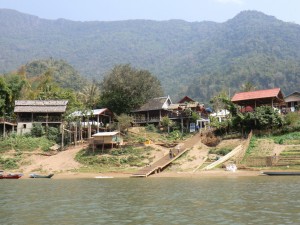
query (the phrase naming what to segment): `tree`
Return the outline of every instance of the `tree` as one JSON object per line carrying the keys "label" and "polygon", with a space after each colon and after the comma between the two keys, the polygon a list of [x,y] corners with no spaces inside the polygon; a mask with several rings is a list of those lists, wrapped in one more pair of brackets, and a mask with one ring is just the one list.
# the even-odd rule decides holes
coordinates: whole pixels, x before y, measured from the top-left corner
{"label": "tree", "polygon": [[176,124],[167,116],[163,117],[161,121],[161,125],[163,128],[167,128],[168,134],[170,131],[170,127],[172,127]]}
{"label": "tree", "polygon": [[217,112],[223,109],[225,109],[226,105],[224,102],[225,100],[229,100],[229,97],[227,93],[225,92],[227,91],[222,91],[218,93],[210,100],[210,104],[211,104],[214,111]]}
{"label": "tree", "polygon": [[4,77],[4,78],[7,84],[7,86],[10,90],[11,94],[11,99],[10,104],[6,105],[7,113],[9,114],[13,114],[15,100],[19,100],[22,95],[22,92],[23,88],[26,84],[26,80],[25,79],[22,75],[16,74],[9,74],[5,76]]}
{"label": "tree", "polygon": [[11,91],[8,86],[3,77],[0,77],[0,116],[5,116],[5,115],[7,112],[7,110],[11,104],[12,99],[12,95]]}
{"label": "tree", "polygon": [[283,125],[283,120],[281,116],[277,110],[269,106],[261,106],[256,108],[254,113],[254,117],[256,121],[256,128],[262,130],[273,128],[277,128]]}
{"label": "tree", "polygon": [[78,94],[78,97],[87,109],[94,109],[99,102],[100,98],[100,91],[99,87],[95,81],[94,80],[91,84],[87,84],[87,85],[83,87],[82,92],[81,90]]}
{"label": "tree", "polygon": [[103,81],[101,84],[102,95],[101,96],[101,104],[110,109],[117,114],[128,113],[132,110],[137,108],[146,103],[149,99],[161,96],[163,93],[161,85],[159,80],[155,77],[147,70],[140,70],[133,68],[128,64],[124,65],[119,65],[115,66],[107,76],[105,76]]}
{"label": "tree", "polygon": [[256,86],[251,82],[245,82],[247,83],[243,83],[241,86],[240,90],[243,92],[247,92],[256,90]]}
{"label": "tree", "polygon": [[125,114],[121,114],[121,115],[116,117],[116,118],[118,122],[118,130],[119,128],[121,132],[127,131],[130,126],[131,128],[132,122],[133,124],[133,119],[132,117]]}

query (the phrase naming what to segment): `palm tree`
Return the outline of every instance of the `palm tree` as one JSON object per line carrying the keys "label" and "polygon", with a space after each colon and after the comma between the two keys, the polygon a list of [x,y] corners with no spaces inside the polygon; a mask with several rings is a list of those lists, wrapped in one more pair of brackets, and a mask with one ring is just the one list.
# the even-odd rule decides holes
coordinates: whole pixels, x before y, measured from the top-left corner
{"label": "palm tree", "polygon": [[86,108],[94,109],[99,102],[100,98],[100,90],[96,82],[94,80],[94,82],[90,84],[85,86],[78,94],[78,97],[86,107]]}

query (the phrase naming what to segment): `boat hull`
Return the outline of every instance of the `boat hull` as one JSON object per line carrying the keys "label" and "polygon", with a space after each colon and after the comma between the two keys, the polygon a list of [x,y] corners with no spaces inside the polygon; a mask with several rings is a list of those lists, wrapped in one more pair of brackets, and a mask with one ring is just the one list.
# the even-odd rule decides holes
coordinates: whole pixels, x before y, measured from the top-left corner
{"label": "boat hull", "polygon": [[50,178],[54,176],[54,174],[44,175],[34,174],[30,174],[30,178]]}
{"label": "boat hull", "polygon": [[9,174],[7,175],[0,175],[0,179],[18,179],[22,177],[22,175],[20,174]]}
{"label": "boat hull", "polygon": [[266,175],[273,176],[300,176],[300,170],[299,172],[297,171],[298,172],[289,171],[291,172],[287,171],[279,172],[279,171],[277,172],[270,171],[266,172],[263,172],[261,173]]}

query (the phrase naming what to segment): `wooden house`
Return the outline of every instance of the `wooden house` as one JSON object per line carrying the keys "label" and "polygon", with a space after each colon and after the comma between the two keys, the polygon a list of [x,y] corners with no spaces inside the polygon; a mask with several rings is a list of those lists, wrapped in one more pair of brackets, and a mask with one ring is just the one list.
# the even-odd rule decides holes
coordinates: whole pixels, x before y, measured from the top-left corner
{"label": "wooden house", "polygon": [[285,108],[283,108],[287,111],[285,112],[292,112],[299,111],[300,107],[300,92],[294,92],[290,94],[285,97],[284,100],[286,104]]}
{"label": "wooden house", "polygon": [[[97,133],[101,130],[103,131],[107,129],[112,122],[114,117],[114,113],[110,110],[106,108],[101,108],[103,109],[97,109],[89,110],[85,112],[80,111],[76,111],[69,115],[72,117],[79,118],[81,123],[80,125],[84,128],[88,128],[89,126],[95,131],[90,133]],[[89,138],[92,135],[88,135]]]}
{"label": "wooden house", "polygon": [[280,89],[281,88],[275,88],[271,89],[261,90],[247,92],[243,92],[237,93],[232,97],[231,101],[236,104],[240,106],[241,106],[241,111],[243,112],[247,112],[255,110],[256,107],[268,105],[269,106],[280,109],[285,103],[283,95]]}
{"label": "wooden house", "polygon": [[105,145],[109,146],[112,148],[115,146],[121,145],[123,144],[123,140],[118,131],[114,131],[112,132],[100,132],[93,135],[92,136],[89,140],[89,144],[91,145],[93,150],[98,146],[100,145],[104,150]]}
{"label": "wooden house", "polygon": [[56,127],[60,127],[63,121],[63,115],[66,111],[68,100],[16,100],[15,103],[14,113],[16,114],[17,120],[17,133],[22,134],[30,132],[32,128],[34,123],[40,123],[46,127],[51,126]]}
{"label": "wooden house", "polygon": [[[204,105],[186,96],[177,103],[172,103],[172,102],[169,96],[165,97],[156,98],[152,99],[140,108],[131,112],[134,119],[134,125],[141,125],[150,124],[159,125],[163,117],[167,117],[173,121],[181,124],[181,127],[186,126],[184,127],[189,127],[189,123],[192,113],[195,112],[199,114],[199,116],[207,122],[208,120],[208,115],[205,110]],[[201,124],[203,121],[201,119]],[[199,126],[202,127],[200,123]]]}
{"label": "wooden house", "polygon": [[204,104],[200,104],[200,103],[194,100],[187,96],[183,97],[178,103],[171,104],[168,109],[169,109],[170,113],[169,114],[169,118],[184,117],[189,117],[191,114],[191,112],[195,112],[196,113],[202,118],[208,118],[208,114],[204,106]]}
{"label": "wooden house", "polygon": [[154,98],[149,101],[138,109],[131,111],[131,115],[133,116],[134,124],[138,124],[142,125],[149,124],[159,124],[163,117],[168,115],[169,112],[168,109],[172,102],[169,96],[165,97],[162,97]]}
{"label": "wooden house", "polygon": [[6,137],[7,133],[13,132],[15,131],[17,126],[16,121],[10,118],[2,117],[0,117],[0,136]]}

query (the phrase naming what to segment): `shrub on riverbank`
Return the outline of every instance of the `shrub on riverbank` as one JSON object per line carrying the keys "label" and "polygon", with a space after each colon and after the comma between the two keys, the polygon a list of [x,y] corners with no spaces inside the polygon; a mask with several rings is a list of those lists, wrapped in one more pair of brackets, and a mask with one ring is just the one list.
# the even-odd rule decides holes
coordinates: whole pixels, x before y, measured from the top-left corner
{"label": "shrub on riverbank", "polygon": [[55,144],[55,142],[50,140],[43,136],[44,137],[33,137],[25,135],[18,135],[14,134],[0,141],[0,153],[3,153],[11,150],[20,151],[31,151],[35,150],[40,149],[44,151],[50,150],[48,149]]}
{"label": "shrub on riverbank", "polygon": [[75,159],[80,163],[86,166],[101,168],[106,167],[112,168],[119,167],[131,167],[135,166],[140,167],[144,166],[151,161],[150,152],[154,149],[151,147],[135,147],[129,146],[122,148],[114,149],[110,150],[105,153],[99,152],[94,152],[90,149],[83,149],[76,155]]}

